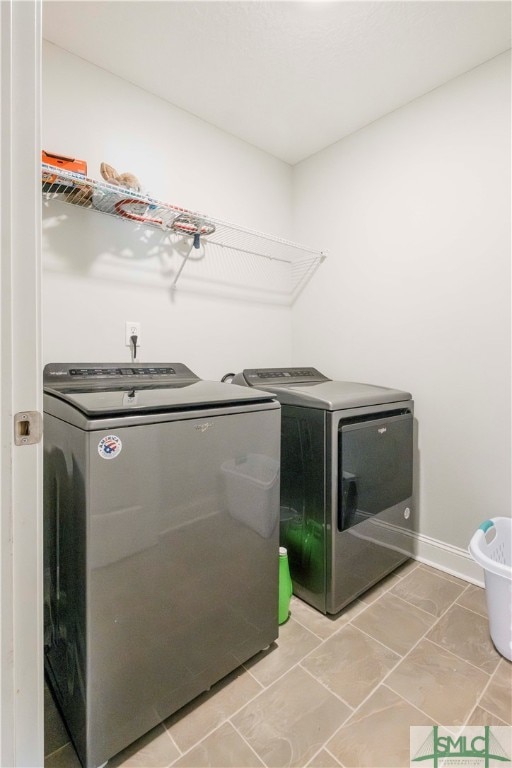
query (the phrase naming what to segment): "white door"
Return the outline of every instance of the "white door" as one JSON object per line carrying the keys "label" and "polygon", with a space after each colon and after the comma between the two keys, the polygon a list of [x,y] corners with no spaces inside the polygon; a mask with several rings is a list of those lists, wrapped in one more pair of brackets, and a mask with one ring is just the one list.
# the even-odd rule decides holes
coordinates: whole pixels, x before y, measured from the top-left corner
{"label": "white door", "polygon": [[[0,501],[0,766],[43,766],[42,531],[42,445],[37,440],[36,414],[42,412],[40,284],[41,196],[40,165],[40,94],[41,0],[1,0],[0,5],[0,77],[1,99],[0,126],[0,238],[1,246],[0,269]],[[20,413],[20,423],[14,428],[14,416]]]}

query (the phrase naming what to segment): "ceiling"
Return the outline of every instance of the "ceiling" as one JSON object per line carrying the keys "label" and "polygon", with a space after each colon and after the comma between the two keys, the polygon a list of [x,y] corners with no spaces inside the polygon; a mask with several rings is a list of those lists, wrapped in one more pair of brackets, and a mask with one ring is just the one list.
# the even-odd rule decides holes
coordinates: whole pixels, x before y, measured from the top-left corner
{"label": "ceiling", "polygon": [[294,164],[399,107],[511,47],[511,3],[506,1],[355,1],[292,0],[280,2],[242,1],[98,1],[43,1],[43,36],[48,40],[291,164]]}

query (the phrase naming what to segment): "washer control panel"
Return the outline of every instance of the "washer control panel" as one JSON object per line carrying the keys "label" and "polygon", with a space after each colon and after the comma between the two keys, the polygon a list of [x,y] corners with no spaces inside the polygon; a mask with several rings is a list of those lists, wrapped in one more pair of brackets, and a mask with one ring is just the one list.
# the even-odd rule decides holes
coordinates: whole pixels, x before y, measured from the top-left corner
{"label": "washer control panel", "polygon": [[149,375],[167,374],[176,375],[176,370],[171,367],[147,367],[141,368],[137,367],[109,368],[69,368],[67,372],[71,377],[84,376],[116,376]]}
{"label": "washer control panel", "polygon": [[90,386],[113,387],[117,385],[126,385],[130,380],[130,387],[135,384],[160,385],[198,381],[199,377],[183,364],[179,363],[151,363],[143,365],[120,363],[53,363],[45,366],[43,374],[44,385],[52,388]]}

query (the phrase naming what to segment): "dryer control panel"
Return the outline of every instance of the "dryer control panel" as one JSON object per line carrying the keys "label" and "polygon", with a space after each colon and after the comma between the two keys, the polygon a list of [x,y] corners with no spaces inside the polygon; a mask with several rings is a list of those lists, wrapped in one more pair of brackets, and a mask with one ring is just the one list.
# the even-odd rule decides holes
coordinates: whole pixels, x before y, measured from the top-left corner
{"label": "dryer control panel", "polygon": [[273,368],[245,369],[241,374],[237,374],[233,380],[233,383],[259,387],[269,385],[278,385],[288,386],[298,384],[312,384],[330,381],[330,379],[312,367],[293,367],[289,368]]}

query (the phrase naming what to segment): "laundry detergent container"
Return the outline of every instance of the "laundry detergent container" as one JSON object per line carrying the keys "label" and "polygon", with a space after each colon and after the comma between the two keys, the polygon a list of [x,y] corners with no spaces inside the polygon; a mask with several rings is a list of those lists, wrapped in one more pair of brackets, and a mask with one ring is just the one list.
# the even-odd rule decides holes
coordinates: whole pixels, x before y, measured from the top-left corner
{"label": "laundry detergent container", "polygon": [[484,573],[490,634],[496,648],[507,660],[512,660],[512,522],[510,518],[499,517],[485,521],[474,534],[469,545],[469,551],[474,560],[484,569]]}

